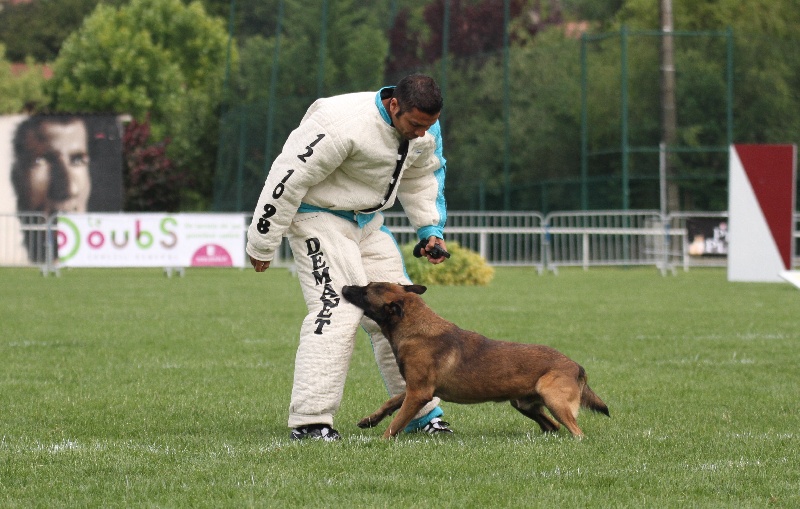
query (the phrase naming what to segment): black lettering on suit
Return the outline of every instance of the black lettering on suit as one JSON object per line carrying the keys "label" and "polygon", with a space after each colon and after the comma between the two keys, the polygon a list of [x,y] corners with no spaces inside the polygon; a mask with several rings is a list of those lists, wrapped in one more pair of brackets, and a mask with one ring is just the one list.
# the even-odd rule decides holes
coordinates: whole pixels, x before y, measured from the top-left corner
{"label": "black lettering on suit", "polygon": [[323,285],[323,290],[319,300],[322,302],[322,308],[317,315],[315,322],[317,326],[313,333],[321,335],[325,326],[330,324],[333,313],[332,310],[338,306],[340,302],[340,297],[334,289],[328,266],[321,248],[321,244],[318,238],[313,237],[306,240],[307,254],[311,261],[312,265],[311,273],[317,286]]}

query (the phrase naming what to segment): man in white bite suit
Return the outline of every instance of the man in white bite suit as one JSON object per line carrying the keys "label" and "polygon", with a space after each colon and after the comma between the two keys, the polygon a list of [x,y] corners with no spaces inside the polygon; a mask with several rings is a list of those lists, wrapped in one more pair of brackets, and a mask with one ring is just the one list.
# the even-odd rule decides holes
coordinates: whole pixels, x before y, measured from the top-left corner
{"label": "man in white bite suit", "polygon": [[[362,325],[370,336],[378,365],[391,396],[406,389],[390,346],[377,325],[363,315],[363,311],[340,297],[343,285],[364,285],[373,280],[409,284],[401,254],[392,233],[384,226],[381,212],[399,199],[420,240],[426,242],[422,252],[433,265],[446,259],[437,249],[447,250],[442,231],[447,217],[443,193],[445,170],[438,119],[443,103],[440,90],[432,78],[417,74],[405,77],[394,87],[386,87],[377,92],[352,93],[318,100],[313,103],[271,167],[248,230],[247,253],[256,272],[267,270],[284,233],[288,236],[308,312],[301,328],[288,421],[292,439],[314,438],[329,441],[340,439],[332,421],[340,404],[358,326]],[[433,399],[405,430],[432,433],[453,433],[441,417],[438,397]]]}

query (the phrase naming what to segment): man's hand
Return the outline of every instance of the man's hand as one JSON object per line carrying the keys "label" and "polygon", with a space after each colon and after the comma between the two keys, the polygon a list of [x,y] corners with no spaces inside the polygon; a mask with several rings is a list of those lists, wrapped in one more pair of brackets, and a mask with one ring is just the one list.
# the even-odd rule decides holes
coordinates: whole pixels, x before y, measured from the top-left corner
{"label": "man's hand", "polygon": [[421,257],[424,255],[431,264],[438,264],[444,262],[450,255],[446,248],[446,244],[444,240],[434,236],[432,236],[425,240],[420,241],[415,247],[413,253],[415,257]]}
{"label": "man's hand", "polygon": [[264,272],[270,265],[270,261],[261,261],[256,259],[251,256],[250,257],[251,265],[253,266],[256,272]]}

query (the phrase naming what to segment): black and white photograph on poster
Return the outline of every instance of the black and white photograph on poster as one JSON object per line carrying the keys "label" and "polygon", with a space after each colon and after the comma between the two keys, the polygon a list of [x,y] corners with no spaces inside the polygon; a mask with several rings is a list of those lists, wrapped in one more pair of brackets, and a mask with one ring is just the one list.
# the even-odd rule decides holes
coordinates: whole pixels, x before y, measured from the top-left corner
{"label": "black and white photograph on poster", "polygon": [[46,237],[42,223],[59,212],[76,213],[121,211],[123,206],[122,153],[122,127],[118,116],[111,114],[38,114],[33,116],[19,115],[0,117],[0,213],[3,230],[0,236],[0,264],[36,264],[44,262]]}
{"label": "black and white photograph on poster", "polygon": [[728,252],[728,228],[727,219],[721,218],[687,218],[686,225],[688,240],[688,254],[692,256],[727,256]]}

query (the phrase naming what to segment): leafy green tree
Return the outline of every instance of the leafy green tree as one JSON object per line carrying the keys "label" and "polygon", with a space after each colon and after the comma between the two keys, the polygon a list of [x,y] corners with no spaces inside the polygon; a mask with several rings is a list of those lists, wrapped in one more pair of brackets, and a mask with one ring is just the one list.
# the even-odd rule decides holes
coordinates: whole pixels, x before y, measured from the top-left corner
{"label": "leafy green tree", "polygon": [[[319,97],[354,91],[375,90],[383,85],[384,68],[388,47],[384,29],[385,22],[372,6],[353,0],[329,0],[326,12],[321,1],[311,4],[297,0],[284,0],[280,34],[276,33],[278,26],[278,0],[262,3],[244,2],[243,8],[252,13],[255,5],[273,5],[271,24],[258,27],[259,33],[238,39],[240,60],[238,68],[233,68],[230,84],[223,109],[220,164],[215,185],[215,208],[219,210],[250,210],[257,198],[267,170],[289,132],[295,127],[310,104]],[[256,28],[251,21],[237,29],[249,33]],[[238,197],[236,187],[244,190],[244,196]],[[262,19],[268,19],[264,11]]]}
{"label": "leafy green tree", "polygon": [[[800,25],[800,13],[794,0],[718,0],[694,2],[674,2],[673,8],[675,30],[687,32],[709,31],[720,33],[730,27],[734,36],[734,66],[733,141],[737,143],[795,143],[800,137],[800,119],[789,112],[800,110],[800,100],[796,92],[800,86],[800,54],[796,27]],[[726,145],[725,90],[726,78],[724,41],[719,37],[676,37],[675,54],[677,79],[678,135],[681,146],[690,149]],[[678,154],[674,160],[682,169],[682,208],[687,209],[723,210],[727,205],[727,153],[701,153]],[[659,26],[657,6],[646,0],[627,0],[616,17],[617,26],[624,24],[634,29],[657,30]],[[648,129],[650,140],[658,140],[658,129],[653,126]],[[657,76],[652,72],[647,82],[657,85]],[[657,63],[658,54],[654,52],[649,59]],[[632,76],[631,83],[643,83]]]}
{"label": "leafy green tree", "polygon": [[[658,144],[660,140],[659,39],[651,35],[660,28],[658,5],[650,0],[512,0],[509,75],[509,118],[505,120],[501,1],[491,0],[463,0],[449,3],[450,28],[446,74],[440,59],[444,14],[443,1],[409,0],[401,2],[342,3],[341,10],[331,0],[327,26],[328,46],[323,59],[323,95],[371,88],[390,83],[408,72],[421,71],[434,75],[445,86],[446,102],[443,117],[445,153],[450,165],[446,191],[451,208],[503,208],[504,185],[510,180],[513,209],[563,210],[581,207],[581,167],[580,40],[566,35],[563,21],[588,21],[592,33],[610,35],[607,41],[589,44],[589,145],[594,154],[589,167],[589,208],[621,208],[621,95],[619,27],[624,24],[632,31],[648,31],[650,35],[631,37],[628,42],[629,86],[627,90],[630,145],[642,149],[629,155],[631,208],[658,208]],[[297,0],[285,0],[279,64],[273,67],[278,0],[237,0],[237,36],[241,35],[242,68],[233,81],[233,97],[224,126],[226,132],[225,159],[234,168],[251,177],[245,188],[260,188],[266,166],[317,91],[321,26],[320,2],[302,4]],[[675,30],[723,32],[730,25],[735,33],[734,140],[744,142],[795,142],[800,135],[798,105],[800,54],[796,29],[800,24],[796,0],[702,0],[691,2],[674,0]],[[725,37],[677,38],[678,143],[687,152],[675,155],[685,209],[719,210],[726,206],[727,151],[714,151],[727,143]],[[378,55],[367,36],[355,43],[362,28],[390,41],[383,81],[364,74]],[[273,153],[265,156],[266,124],[271,123]],[[270,111],[270,80],[275,70],[278,78]],[[255,198],[242,196],[245,211]],[[345,20],[361,19],[360,26]],[[359,12],[366,7],[377,14]]]}
{"label": "leafy green tree", "polygon": [[[800,22],[800,13],[796,0],[716,0],[676,1],[672,5],[675,29],[692,31],[705,30],[719,30],[729,26],[738,32],[754,34],[770,35],[779,38],[795,38],[797,34],[797,27]],[[616,22],[627,24],[633,28],[656,29],[660,26],[658,5],[651,0],[626,0],[616,15]]]}
{"label": "leafy green tree", "polygon": [[44,90],[45,79],[42,69],[34,63],[32,59],[28,57],[26,69],[18,75],[14,75],[10,63],[5,59],[5,47],[0,43],[0,114],[10,114],[19,113],[25,110],[39,110],[48,104],[48,98]]}
{"label": "leafy green tree", "polygon": [[[201,0],[202,4],[209,15],[218,17],[227,20],[229,17],[231,8],[232,0]],[[235,0],[235,3],[239,4],[246,3],[243,0]],[[261,3],[260,1],[255,3]]]}
{"label": "leafy green tree", "polygon": [[[28,57],[39,63],[50,62],[55,59],[64,40],[81,25],[83,18],[94,9],[100,0],[38,0],[33,2],[5,5],[0,11],[0,39],[7,47],[8,58],[15,62],[22,62]],[[104,0],[106,4],[119,4],[123,0]]]}
{"label": "leafy green tree", "polygon": [[54,76],[50,84],[56,110],[126,112],[141,121],[149,114],[154,140],[170,139],[169,155],[177,166],[190,170],[196,186],[184,190],[183,203],[184,208],[205,208],[211,197],[212,176],[216,154],[218,122],[216,111],[220,103],[228,50],[228,35],[222,19],[208,16],[201,4],[195,1],[185,6],[181,0],[131,0],[129,4],[116,8],[101,3],[85,20],[81,28],[66,40],[54,64]]}
{"label": "leafy green tree", "polygon": [[[321,95],[330,95],[342,92],[375,88],[381,85],[388,44],[381,23],[374,10],[354,0],[329,0],[327,12],[323,12],[321,2],[312,6],[297,0],[286,1],[281,40],[281,59],[278,63],[280,80],[287,93],[303,96],[312,100],[316,98],[318,77],[322,79]],[[323,39],[321,26],[325,26]],[[322,59],[319,53],[324,48]],[[272,70],[271,61],[267,69]]]}
{"label": "leafy green tree", "polygon": [[[578,41],[557,43],[559,28],[525,39],[512,37],[511,64],[510,172],[514,197],[511,207],[533,203],[533,208],[548,210],[547,202],[559,209],[577,208],[580,145]],[[800,136],[800,117],[787,113],[800,109],[796,92],[800,87],[800,51],[795,27],[800,26],[800,11],[792,0],[674,2],[675,30],[723,33],[728,25],[734,30],[734,142],[795,142]],[[720,210],[726,207],[727,158],[726,81],[726,49],[724,36],[676,37],[677,88],[680,154],[675,154],[684,210]],[[505,133],[500,127],[500,56],[490,58],[482,69],[472,63],[472,78],[466,78],[458,64],[449,73],[449,98],[458,101],[458,112],[446,110],[445,147],[454,171],[469,173],[470,178],[449,180],[449,202],[458,203],[465,198],[466,187],[472,187],[466,206],[476,207],[475,188],[485,193],[481,204],[496,209],[503,184],[500,137]],[[599,154],[589,159],[589,208],[621,207],[621,125],[620,36],[589,45],[589,144]],[[658,143],[660,139],[659,38],[649,35],[628,38],[628,113],[630,146],[646,149],[629,154],[631,185],[631,208],[657,208]],[[562,0],[566,20],[591,20],[596,34],[617,32],[624,23],[630,30],[655,32],[660,27],[658,6],[649,0],[601,2]],[[514,64],[522,54],[526,60],[525,65]],[[470,126],[469,122],[482,126],[483,132]]]}
{"label": "leafy green tree", "polygon": [[[580,112],[579,63],[577,42],[566,38],[560,30],[548,29],[536,36],[536,43],[511,48],[509,67],[509,113],[507,125],[504,115],[504,67],[501,53],[497,53],[488,60],[459,61],[449,73],[448,102],[445,106],[445,154],[454,177],[448,181],[448,202],[459,204],[459,208],[480,208],[500,210],[504,208],[504,190],[507,177],[513,189],[511,208],[516,209],[542,209],[541,182],[575,176],[580,164]],[[506,126],[508,130],[508,177],[504,167]],[[580,204],[573,201],[573,208]]]}
{"label": "leafy green tree", "polygon": [[[800,101],[796,92],[800,83],[800,54],[797,28],[800,24],[800,11],[795,0],[719,0],[695,2],[676,2],[673,8],[676,29],[686,31],[721,31],[730,26],[735,36],[734,63],[734,112],[735,142],[779,142],[800,138],[800,119],[785,112],[797,111]],[[631,26],[651,29],[658,27],[658,12],[647,0],[627,0],[617,21]],[[724,55],[705,46],[682,51],[690,58],[683,59],[684,67],[678,69],[678,86],[687,70],[696,74],[699,68],[719,68]],[[693,100],[687,96],[686,100],[698,110],[708,109],[707,101],[714,101],[707,95],[704,101]],[[695,129],[693,125],[688,136],[695,137]]]}
{"label": "leafy green tree", "polygon": [[562,0],[562,4],[564,11],[570,14],[570,18],[574,20],[586,20],[607,23],[613,20],[617,12],[622,6],[625,0],[608,0],[599,2],[596,0]]}

